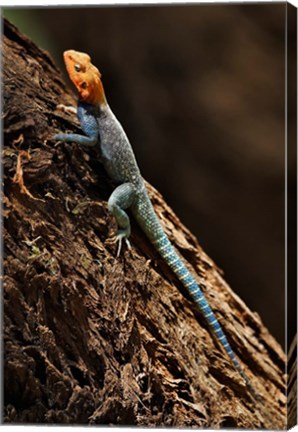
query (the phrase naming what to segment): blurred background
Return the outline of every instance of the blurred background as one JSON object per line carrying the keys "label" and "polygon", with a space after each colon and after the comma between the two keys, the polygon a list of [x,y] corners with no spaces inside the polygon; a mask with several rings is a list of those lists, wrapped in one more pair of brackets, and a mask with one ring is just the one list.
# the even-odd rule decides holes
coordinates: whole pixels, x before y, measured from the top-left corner
{"label": "blurred background", "polygon": [[[74,49],[89,53],[94,63],[101,71],[109,103],[124,127],[134,148],[143,176],[159,190],[184,223],[197,237],[203,248],[224,272],[225,279],[253,310],[260,314],[265,324],[280,343],[284,345],[285,325],[285,227],[284,206],[285,194],[285,3],[277,4],[148,6],[17,9],[4,9],[4,15],[40,46],[49,51],[64,72],[62,54],[65,49]],[[294,175],[289,181],[295,183]]]}

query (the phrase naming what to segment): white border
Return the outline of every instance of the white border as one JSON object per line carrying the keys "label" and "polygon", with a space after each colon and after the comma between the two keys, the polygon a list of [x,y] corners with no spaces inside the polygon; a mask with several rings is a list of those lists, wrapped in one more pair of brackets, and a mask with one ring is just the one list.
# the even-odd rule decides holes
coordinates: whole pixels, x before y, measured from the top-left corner
{"label": "white border", "polygon": [[[252,0],[227,0],[229,1],[221,0],[189,0],[185,1],[181,0],[129,0],[131,1],[123,0],[87,0],[85,3],[81,0],[33,0],[29,1],[15,0],[1,0],[1,6],[49,6],[53,7],[58,6],[90,6],[103,5],[107,6],[120,5],[142,4],[146,5],[167,4],[198,4],[207,3],[211,4],[220,3],[227,3],[225,4],[234,3],[240,4],[247,3],[286,3],[286,0],[258,0],[260,1]],[[289,3],[293,4],[294,6],[298,7],[298,0],[289,0]]]}

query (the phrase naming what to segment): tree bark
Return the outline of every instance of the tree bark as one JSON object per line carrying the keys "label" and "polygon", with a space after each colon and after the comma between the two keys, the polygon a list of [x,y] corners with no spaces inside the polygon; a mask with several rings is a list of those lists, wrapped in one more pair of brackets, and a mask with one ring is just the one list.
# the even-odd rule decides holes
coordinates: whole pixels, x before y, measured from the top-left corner
{"label": "tree bark", "polygon": [[109,424],[121,425],[262,428],[282,429],[286,427],[285,356],[281,348],[264,326],[258,314],[250,311],[224,280],[222,272],[204,252],[193,235],[188,231],[154,188],[147,184],[151,198],[167,234],[203,289],[247,375],[263,401],[255,401],[249,393],[242,379],[222,350],[184,288],[162,260],[136,224],[132,224],[132,252],[124,249],[120,258],[116,259],[116,246],[107,241],[116,230],[115,220],[108,214],[106,202],[113,188],[98,159],[98,150],[85,150],[74,144],[58,144],[50,138],[57,131],[80,131],[76,116],[56,110],[57,104],[75,105],[74,96],[67,89],[59,72],[48,54],[37,47],[5,20],[3,41],[4,109],[4,248],[4,410],[4,422],[15,423]]}

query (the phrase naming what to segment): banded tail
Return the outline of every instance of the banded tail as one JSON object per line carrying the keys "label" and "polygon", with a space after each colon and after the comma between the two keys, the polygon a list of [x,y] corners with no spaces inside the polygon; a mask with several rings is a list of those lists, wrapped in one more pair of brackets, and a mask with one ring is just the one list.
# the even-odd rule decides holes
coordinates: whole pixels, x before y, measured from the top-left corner
{"label": "banded tail", "polygon": [[132,210],[140,226],[153,244],[164,260],[173,271],[188,291],[212,330],[221,344],[237,370],[245,381],[248,388],[255,398],[259,398],[237,359],[223,331],[221,326],[197,282],[182,261],[175,250],[164,231],[148,196],[144,197],[136,203],[137,208]]}

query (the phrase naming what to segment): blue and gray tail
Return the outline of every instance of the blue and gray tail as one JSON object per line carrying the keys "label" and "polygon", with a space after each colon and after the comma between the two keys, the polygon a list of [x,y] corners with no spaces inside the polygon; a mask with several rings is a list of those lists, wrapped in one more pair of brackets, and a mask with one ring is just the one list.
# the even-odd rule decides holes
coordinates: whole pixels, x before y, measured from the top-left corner
{"label": "blue and gray tail", "polygon": [[221,344],[236,368],[245,381],[247,386],[253,395],[256,396],[256,393],[249,381],[237,359],[223,331],[221,326],[198,284],[178,255],[164,231],[158,219],[150,202],[146,200],[142,200],[135,214],[142,228],[164,260],[177,276],[178,278],[187,289],[202,314],[207,321],[217,339]]}

